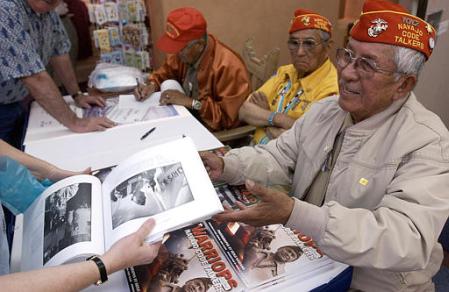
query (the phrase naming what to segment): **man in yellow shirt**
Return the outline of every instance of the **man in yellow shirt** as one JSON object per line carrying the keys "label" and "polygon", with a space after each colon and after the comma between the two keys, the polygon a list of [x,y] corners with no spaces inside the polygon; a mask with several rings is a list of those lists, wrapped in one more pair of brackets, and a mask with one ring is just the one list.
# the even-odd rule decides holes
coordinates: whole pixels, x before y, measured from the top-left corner
{"label": "man in yellow shirt", "polygon": [[328,96],[337,94],[338,90],[337,71],[329,59],[328,55],[332,41],[331,39],[332,25],[328,19],[314,12],[303,9],[297,9],[294,15],[289,32],[288,46],[292,61],[292,64],[280,67],[275,75],[257,90],[250,95],[240,109],[239,118],[247,123],[258,127],[255,133],[253,141],[254,144],[266,144],[269,140],[277,137],[292,126],[295,120],[299,118],[309,107],[311,103]]}

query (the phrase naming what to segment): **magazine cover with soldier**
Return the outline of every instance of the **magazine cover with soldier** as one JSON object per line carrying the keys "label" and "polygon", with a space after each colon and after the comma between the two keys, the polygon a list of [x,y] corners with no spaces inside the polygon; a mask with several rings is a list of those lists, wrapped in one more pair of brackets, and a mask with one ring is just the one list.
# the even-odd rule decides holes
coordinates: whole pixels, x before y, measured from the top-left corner
{"label": "magazine cover with soldier", "polygon": [[231,266],[223,255],[214,239],[202,222],[188,227],[169,233],[168,237],[161,246],[158,256],[150,265],[138,266],[126,270],[126,273],[130,291],[149,291],[153,292],[172,291],[193,291],[197,292],[214,291],[243,291],[243,286],[239,281]]}
{"label": "magazine cover with soldier", "polygon": [[[333,262],[322,253],[311,238],[305,235],[279,224],[260,227],[255,227],[239,222],[220,223],[209,219],[206,224],[213,234],[228,259],[233,265],[234,269],[248,288],[268,286],[276,284],[282,281],[286,281],[293,277],[299,277],[300,273],[309,273],[318,269],[323,270],[326,266],[330,269]],[[215,188],[223,205],[229,208],[236,208],[234,201],[238,200],[248,206],[254,204],[259,200],[255,196],[249,193],[244,186],[236,186],[222,185]]]}

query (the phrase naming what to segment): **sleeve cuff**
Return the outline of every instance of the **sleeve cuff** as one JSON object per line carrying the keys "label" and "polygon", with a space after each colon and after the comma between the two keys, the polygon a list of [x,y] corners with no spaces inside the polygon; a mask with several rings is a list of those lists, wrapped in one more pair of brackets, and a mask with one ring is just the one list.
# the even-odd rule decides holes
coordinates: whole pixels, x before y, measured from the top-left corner
{"label": "sleeve cuff", "polygon": [[324,233],[326,224],[328,220],[327,206],[319,207],[297,199],[298,198],[294,198],[295,203],[291,214],[285,226],[297,230],[311,237],[315,242],[319,242]]}
{"label": "sleeve cuff", "polygon": [[245,177],[239,164],[237,160],[227,157],[223,157],[224,163],[224,167],[223,172],[220,178],[220,180],[222,180],[226,182],[231,185],[236,185],[243,184],[244,182],[244,177]]}

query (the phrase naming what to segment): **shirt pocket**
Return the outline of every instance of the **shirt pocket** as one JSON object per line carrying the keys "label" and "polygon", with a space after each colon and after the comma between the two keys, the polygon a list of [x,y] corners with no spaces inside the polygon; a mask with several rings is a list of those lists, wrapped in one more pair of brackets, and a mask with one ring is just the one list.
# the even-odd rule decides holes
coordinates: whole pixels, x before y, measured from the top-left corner
{"label": "shirt pocket", "polygon": [[398,166],[398,163],[394,162],[375,165],[359,162],[352,162],[346,167],[336,167],[333,172],[328,190],[333,190],[335,196],[335,200],[348,207],[353,207],[372,209],[376,207],[385,195],[388,186],[391,182],[394,176]]}

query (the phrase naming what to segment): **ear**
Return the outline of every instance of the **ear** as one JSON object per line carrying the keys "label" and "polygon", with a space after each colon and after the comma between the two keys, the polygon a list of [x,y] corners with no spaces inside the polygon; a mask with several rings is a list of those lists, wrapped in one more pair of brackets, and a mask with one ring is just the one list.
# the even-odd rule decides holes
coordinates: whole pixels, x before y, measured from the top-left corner
{"label": "ear", "polygon": [[393,100],[396,100],[404,97],[408,95],[414,88],[417,82],[417,77],[414,75],[402,75],[398,81],[399,83],[396,93],[393,98]]}

